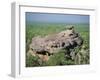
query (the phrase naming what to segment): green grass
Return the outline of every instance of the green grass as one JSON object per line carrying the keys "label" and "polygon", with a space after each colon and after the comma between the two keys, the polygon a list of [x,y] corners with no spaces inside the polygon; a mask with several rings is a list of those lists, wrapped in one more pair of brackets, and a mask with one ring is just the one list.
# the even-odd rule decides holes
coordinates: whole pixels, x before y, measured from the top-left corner
{"label": "green grass", "polygon": [[[27,67],[34,66],[48,66],[63,65],[68,65],[83,64],[89,64],[89,25],[87,24],[72,24],[75,26],[75,30],[80,33],[80,34],[84,40],[84,45],[83,43],[84,48],[78,49],[80,48],[76,48],[75,50],[77,54],[74,60],[68,58],[66,59],[64,55],[64,52],[58,52],[61,54],[56,54],[50,57],[49,61],[45,62],[42,62],[40,65],[38,62],[38,58],[34,59],[36,58],[31,56],[29,57],[26,56],[26,65]],[[61,31],[65,30],[66,26],[71,24],[56,24],[52,23],[54,24],[48,23],[27,23],[26,26],[26,54],[29,49],[29,44],[30,44],[33,37],[38,36],[45,36],[51,34],[57,33]],[[38,64],[33,64],[35,62]]]}

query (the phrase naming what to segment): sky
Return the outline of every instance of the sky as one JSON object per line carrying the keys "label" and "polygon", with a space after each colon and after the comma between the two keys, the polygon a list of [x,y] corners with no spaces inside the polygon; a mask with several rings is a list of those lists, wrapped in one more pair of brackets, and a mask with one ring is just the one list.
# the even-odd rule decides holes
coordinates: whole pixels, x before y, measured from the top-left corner
{"label": "sky", "polygon": [[26,12],[26,22],[35,22],[48,23],[72,23],[72,24],[76,23],[89,24],[89,15],[82,15],[76,14],[78,15],[74,14],[62,14],[48,13],[36,13],[30,12]]}

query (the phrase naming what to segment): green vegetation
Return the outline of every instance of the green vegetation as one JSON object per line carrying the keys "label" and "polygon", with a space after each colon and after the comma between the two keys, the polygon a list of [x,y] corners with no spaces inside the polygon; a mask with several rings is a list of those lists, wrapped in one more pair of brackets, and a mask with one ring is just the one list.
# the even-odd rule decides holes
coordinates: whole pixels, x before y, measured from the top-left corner
{"label": "green vegetation", "polygon": [[[50,55],[50,59],[47,62],[41,61],[39,57],[37,55],[36,57],[29,55],[31,56],[28,56],[26,55],[26,64],[27,67],[42,66],[49,66],[64,65],[72,65],[85,64],[89,64],[90,57],[89,54],[89,24],[72,24],[75,26],[75,30],[80,33],[80,34],[84,40],[84,42],[82,46],[81,47],[77,47],[74,49],[75,57],[72,58],[74,59],[72,59],[68,57],[66,58],[63,50],[59,52],[61,54],[55,54],[51,56]],[[27,53],[29,49],[29,44],[30,44],[33,37],[38,36],[45,36],[50,34],[57,33],[61,31],[65,30],[66,26],[71,24],[58,24],[58,23],[56,24],[52,23],[54,24],[48,23],[29,23],[27,24],[26,25],[26,54],[28,54]]]}

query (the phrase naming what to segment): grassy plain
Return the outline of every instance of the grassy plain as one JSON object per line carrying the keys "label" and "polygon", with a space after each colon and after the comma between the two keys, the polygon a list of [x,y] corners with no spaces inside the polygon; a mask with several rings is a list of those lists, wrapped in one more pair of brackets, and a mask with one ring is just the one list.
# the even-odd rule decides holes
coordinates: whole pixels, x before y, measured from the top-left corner
{"label": "grassy plain", "polygon": [[[33,37],[38,36],[45,36],[49,34],[52,34],[57,33],[66,29],[66,26],[70,25],[74,25],[75,26],[75,30],[80,33],[80,34],[82,37],[84,41],[83,46],[84,46],[82,50],[81,48],[81,50],[76,48],[75,52],[79,54],[79,56],[78,54],[74,60],[69,59],[65,59],[64,54],[63,52],[58,52],[60,53],[59,55],[55,55],[51,56],[50,60],[46,62],[38,62],[38,59],[40,58],[31,56],[30,57],[26,56],[26,65],[27,67],[42,66],[49,66],[64,65],[72,65],[85,64],[89,64],[90,57],[89,54],[90,56],[89,51],[89,24],[68,24],[52,23],[27,23],[26,26],[26,54],[29,49],[29,44],[30,44]],[[79,60],[80,57],[80,62]]]}

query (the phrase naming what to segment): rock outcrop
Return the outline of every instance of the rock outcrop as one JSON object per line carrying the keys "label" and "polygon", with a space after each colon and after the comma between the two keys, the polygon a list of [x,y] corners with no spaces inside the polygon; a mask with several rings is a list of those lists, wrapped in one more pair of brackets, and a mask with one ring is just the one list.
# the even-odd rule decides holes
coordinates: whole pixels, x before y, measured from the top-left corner
{"label": "rock outcrop", "polygon": [[63,49],[67,50],[67,54],[68,54],[72,53],[70,51],[70,49],[73,49],[78,46],[81,46],[83,42],[83,40],[79,34],[79,33],[76,32],[73,26],[70,27],[63,31],[59,33],[51,35],[48,35],[44,37],[39,36],[35,37],[32,38],[32,41],[29,47],[30,47],[30,49],[27,54],[27,55],[32,54],[30,55],[36,56],[36,55],[40,57],[42,60],[47,61],[49,58],[49,56],[54,54],[58,52]]}

